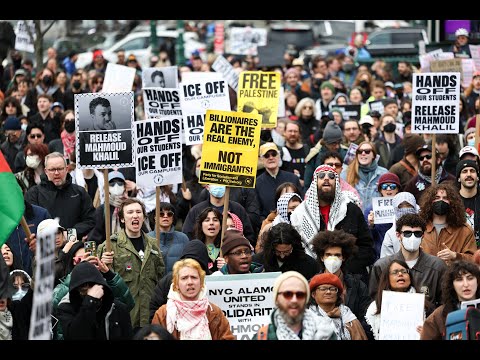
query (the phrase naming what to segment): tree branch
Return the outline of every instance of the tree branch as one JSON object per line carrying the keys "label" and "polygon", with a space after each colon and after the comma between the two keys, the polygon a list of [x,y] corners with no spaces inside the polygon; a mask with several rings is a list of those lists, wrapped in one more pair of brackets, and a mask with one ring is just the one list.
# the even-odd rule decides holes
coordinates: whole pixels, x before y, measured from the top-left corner
{"label": "tree branch", "polygon": [[41,34],[42,37],[46,34],[55,23],[58,20],[53,20],[45,29]]}

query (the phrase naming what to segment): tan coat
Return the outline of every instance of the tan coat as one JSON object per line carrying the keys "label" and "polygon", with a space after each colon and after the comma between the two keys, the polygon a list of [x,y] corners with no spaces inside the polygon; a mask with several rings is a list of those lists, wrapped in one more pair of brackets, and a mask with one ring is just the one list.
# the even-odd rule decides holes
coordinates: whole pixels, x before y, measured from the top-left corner
{"label": "tan coat", "polygon": [[424,323],[420,339],[423,340],[442,340],[445,335],[446,331],[446,317],[442,313],[445,305],[441,305],[431,314],[427,318]]}

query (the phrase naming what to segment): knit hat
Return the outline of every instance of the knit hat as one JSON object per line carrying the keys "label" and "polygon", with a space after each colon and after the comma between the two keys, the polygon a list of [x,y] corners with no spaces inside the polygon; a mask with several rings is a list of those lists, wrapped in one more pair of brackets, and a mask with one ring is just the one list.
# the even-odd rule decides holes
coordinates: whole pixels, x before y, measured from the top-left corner
{"label": "knit hat", "polygon": [[461,171],[465,168],[467,167],[471,167],[475,169],[477,173],[477,177],[479,173],[479,169],[477,164],[476,161],[472,160],[461,160],[457,163],[456,170],[456,176],[457,180],[459,179]]}
{"label": "knit hat", "polygon": [[342,131],[340,127],[333,121],[329,121],[326,126],[323,133],[323,139],[326,144],[329,144],[341,141],[342,139]]}
{"label": "knit hat", "polygon": [[403,139],[403,143],[404,147],[405,155],[414,154],[415,154],[417,149],[425,145],[425,141],[423,137],[421,135],[417,134],[409,133],[411,134],[406,134]]}
{"label": "knit hat", "polygon": [[324,81],[321,85],[320,89],[323,90],[325,88],[329,88],[335,95],[335,89],[334,85],[330,82],[328,81]]}
{"label": "knit hat", "polygon": [[338,277],[337,275],[329,273],[321,273],[323,274],[318,274],[311,278],[309,285],[311,291],[315,290],[318,286],[325,284],[331,285],[335,286],[338,290],[340,295],[341,294],[342,294],[344,289],[341,281]]}
{"label": "knit hat", "polygon": [[250,243],[248,239],[246,239],[242,232],[236,229],[226,229],[225,232],[221,248],[223,256],[227,255],[230,251],[239,246],[246,246],[250,248]]}
{"label": "knit hat", "polygon": [[471,146],[466,146],[462,148],[459,153],[459,159],[462,159],[463,155],[466,154],[471,154],[477,156],[479,156],[479,154],[476,148]]}
{"label": "knit hat", "polygon": [[300,76],[300,74],[297,68],[293,67],[291,67],[286,71],[284,76],[286,77],[293,73],[297,75],[299,78]]}
{"label": "knit hat", "polygon": [[475,127],[471,127],[467,129],[464,134],[464,138],[466,139],[469,134],[474,133],[475,133],[476,128]]}
{"label": "knit hat", "polygon": [[20,122],[17,118],[13,116],[9,116],[6,120],[4,124],[4,130],[21,130],[21,126]]}
{"label": "knit hat", "polygon": [[98,57],[103,57],[103,53],[102,50],[98,49],[94,51],[93,54],[93,59],[96,59]]}
{"label": "knit hat", "polygon": [[387,172],[380,177],[378,181],[378,190],[380,193],[381,186],[382,184],[387,183],[394,183],[398,186],[396,187],[400,187],[400,182],[399,178],[396,174],[389,172]]}
{"label": "knit hat", "polygon": [[273,298],[275,303],[278,296],[278,292],[281,285],[284,281],[292,277],[296,277],[304,283],[307,295],[306,298],[306,302],[307,304],[310,298],[310,288],[307,280],[303,275],[296,271],[288,271],[283,273],[277,277],[274,283],[273,290]]}

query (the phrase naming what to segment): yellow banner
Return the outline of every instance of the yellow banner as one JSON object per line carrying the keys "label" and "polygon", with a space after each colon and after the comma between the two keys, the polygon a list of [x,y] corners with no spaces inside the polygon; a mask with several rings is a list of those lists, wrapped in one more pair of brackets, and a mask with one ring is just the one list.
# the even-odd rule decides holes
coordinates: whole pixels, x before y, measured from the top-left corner
{"label": "yellow banner", "polygon": [[202,153],[199,182],[205,184],[217,184],[236,187],[254,188],[256,177],[262,116],[258,114],[215,110],[207,110],[205,120]]}
{"label": "yellow banner", "polygon": [[238,85],[238,102],[237,109],[245,113],[261,114],[262,128],[272,128],[276,127],[280,94],[281,79],[279,72],[245,71],[240,73]]}

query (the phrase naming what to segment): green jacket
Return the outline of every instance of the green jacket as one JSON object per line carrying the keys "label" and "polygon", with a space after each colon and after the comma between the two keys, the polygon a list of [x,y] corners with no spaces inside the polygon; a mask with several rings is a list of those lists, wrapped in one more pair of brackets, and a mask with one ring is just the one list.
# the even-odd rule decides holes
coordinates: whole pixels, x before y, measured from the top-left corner
{"label": "green jacket", "polygon": [[[142,231],[145,251],[143,262],[135,248],[127,236],[123,228],[121,231],[111,236],[111,245],[114,252],[113,271],[119,274],[127,284],[135,301],[135,306],[130,312],[132,327],[142,327],[149,324],[149,309],[150,299],[158,282],[165,275],[165,267],[161,252],[155,240]],[[107,244],[104,241],[98,248],[98,257],[101,258]]]}
{"label": "green jacket", "polygon": [[[111,271],[103,275],[112,290],[115,299],[118,299],[126,305],[128,312],[134,308],[135,302],[127,285],[119,274]],[[65,295],[69,293],[69,289],[71,277],[71,272],[54,288],[52,300],[54,314],[60,302]],[[54,330],[55,334],[54,339],[63,340],[63,332],[59,323],[58,322]]]}

